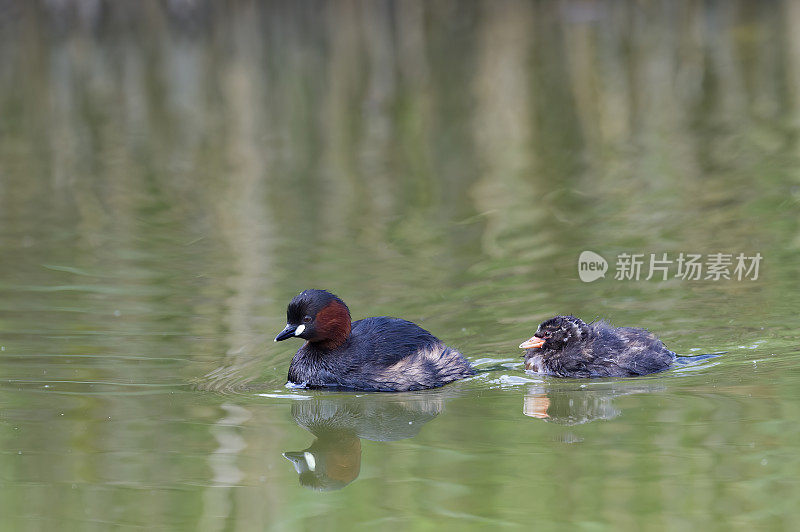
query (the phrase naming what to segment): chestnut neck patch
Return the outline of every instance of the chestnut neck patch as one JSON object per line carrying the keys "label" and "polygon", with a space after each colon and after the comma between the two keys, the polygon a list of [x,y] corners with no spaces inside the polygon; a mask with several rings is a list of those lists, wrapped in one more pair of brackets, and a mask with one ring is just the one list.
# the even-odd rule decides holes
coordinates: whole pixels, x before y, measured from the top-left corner
{"label": "chestnut neck patch", "polygon": [[316,316],[316,332],[315,337],[311,340],[319,347],[325,349],[333,349],[343,344],[349,336],[351,331],[351,317],[349,311],[346,306],[337,300],[333,300],[320,310]]}

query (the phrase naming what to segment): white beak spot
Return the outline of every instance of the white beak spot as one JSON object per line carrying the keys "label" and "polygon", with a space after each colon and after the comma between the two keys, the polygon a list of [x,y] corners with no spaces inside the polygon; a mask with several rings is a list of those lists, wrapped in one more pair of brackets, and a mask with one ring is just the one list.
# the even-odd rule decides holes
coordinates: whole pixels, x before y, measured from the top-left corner
{"label": "white beak spot", "polygon": [[305,328],[305,326],[304,324],[300,324],[296,329],[294,333],[295,336],[299,336],[300,335],[304,332]]}
{"label": "white beak spot", "polygon": [[305,452],[304,453],[304,457],[307,465],[310,471],[314,472],[315,470],[316,463],[315,462],[315,458],[313,454],[307,451]]}

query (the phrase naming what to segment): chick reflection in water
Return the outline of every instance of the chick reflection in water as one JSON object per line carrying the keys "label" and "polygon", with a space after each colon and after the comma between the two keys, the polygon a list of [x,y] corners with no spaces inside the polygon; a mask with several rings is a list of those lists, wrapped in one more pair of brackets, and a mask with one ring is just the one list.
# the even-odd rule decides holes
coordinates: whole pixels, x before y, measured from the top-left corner
{"label": "chick reflection in water", "polygon": [[526,416],[566,425],[577,425],[599,420],[608,420],[618,417],[622,411],[613,404],[614,398],[626,395],[657,392],[665,389],[664,385],[626,382],[616,382],[614,383],[599,383],[591,385],[568,386],[558,385],[532,385],[527,388],[523,404],[523,412]]}
{"label": "chick reflection in water", "polygon": [[341,489],[359,476],[361,465],[361,439],[376,441],[395,441],[410,438],[416,435],[423,425],[438,415],[443,409],[444,401],[442,397],[428,394],[418,395],[383,397],[370,394],[364,396],[333,396],[293,402],[291,410],[293,418],[297,424],[312,433],[317,438],[306,450],[282,453],[285,457],[292,462],[299,476],[300,484],[305,487],[324,491]]}

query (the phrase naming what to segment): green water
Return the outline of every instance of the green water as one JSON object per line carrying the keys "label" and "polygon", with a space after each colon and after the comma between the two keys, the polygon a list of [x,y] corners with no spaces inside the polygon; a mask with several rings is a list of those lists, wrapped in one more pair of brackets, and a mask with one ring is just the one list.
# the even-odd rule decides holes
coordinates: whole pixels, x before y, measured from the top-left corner
{"label": "green water", "polygon": [[[793,530],[800,519],[800,271],[800,36],[800,10],[795,2],[300,3],[265,5],[247,2],[96,3],[0,1],[0,529],[5,530],[331,530],[372,529]],[[412,319],[464,353],[481,371],[476,377],[437,390],[402,394],[329,393],[284,389],[286,369],[300,342],[273,343],[292,295],[307,287],[329,288],[346,300],[354,316],[391,315]],[[563,313],[650,328],[679,354],[726,353],[641,379],[588,381],[547,378],[524,373],[518,347],[544,318]],[[763,256],[757,279],[697,280],[668,279],[614,280],[619,254],[719,253]],[[578,255],[592,249],[610,262],[606,277],[587,284],[578,279]]]}

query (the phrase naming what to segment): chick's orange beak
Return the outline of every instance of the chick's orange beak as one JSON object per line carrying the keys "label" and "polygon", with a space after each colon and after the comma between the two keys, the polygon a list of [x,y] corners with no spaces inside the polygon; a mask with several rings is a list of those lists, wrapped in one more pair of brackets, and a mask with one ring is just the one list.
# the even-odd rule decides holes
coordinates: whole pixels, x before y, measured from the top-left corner
{"label": "chick's orange beak", "polygon": [[519,348],[525,349],[532,348],[540,348],[545,344],[545,339],[535,336],[531,337],[531,338],[519,345]]}

